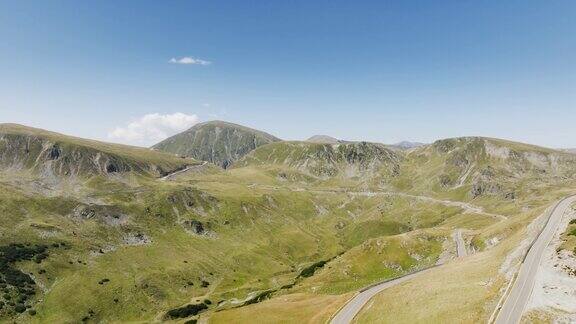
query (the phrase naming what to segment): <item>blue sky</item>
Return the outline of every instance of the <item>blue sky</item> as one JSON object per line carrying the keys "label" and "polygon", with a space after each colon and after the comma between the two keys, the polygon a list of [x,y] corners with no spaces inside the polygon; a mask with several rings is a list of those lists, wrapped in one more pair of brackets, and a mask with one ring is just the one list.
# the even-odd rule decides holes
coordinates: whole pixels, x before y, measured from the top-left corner
{"label": "blue sky", "polygon": [[[262,1],[13,1],[0,1],[0,122],[15,122],[85,137],[144,145],[200,120],[222,119],[261,129],[285,139],[302,139],[315,134],[326,134],[345,139],[378,141],[388,143],[404,140],[429,142],[440,138],[471,135],[498,137],[556,147],[576,147],[576,1],[540,1]],[[171,59],[194,64],[170,63]]]}

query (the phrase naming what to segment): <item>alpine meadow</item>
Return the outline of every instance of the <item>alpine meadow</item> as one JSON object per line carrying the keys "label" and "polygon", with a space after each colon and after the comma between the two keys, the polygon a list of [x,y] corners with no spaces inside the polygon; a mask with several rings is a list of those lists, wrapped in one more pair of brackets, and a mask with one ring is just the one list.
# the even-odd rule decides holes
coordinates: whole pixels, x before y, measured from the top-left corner
{"label": "alpine meadow", "polygon": [[334,1],[247,2],[197,1],[5,1],[0,1],[0,209],[0,323],[156,323],[217,324],[482,323],[576,323],[576,115],[574,39],[576,5],[569,1],[476,2]]}

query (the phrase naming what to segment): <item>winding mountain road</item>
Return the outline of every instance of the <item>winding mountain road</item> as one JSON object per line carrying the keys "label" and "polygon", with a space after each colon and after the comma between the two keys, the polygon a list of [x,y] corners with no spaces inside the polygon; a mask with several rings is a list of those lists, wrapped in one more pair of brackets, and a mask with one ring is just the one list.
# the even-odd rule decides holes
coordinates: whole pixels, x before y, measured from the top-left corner
{"label": "winding mountain road", "polygon": [[[338,311],[330,321],[330,324],[349,324],[368,302],[376,295],[384,290],[402,283],[423,274],[437,266],[432,267],[427,268],[407,274],[407,275],[367,287],[361,290]],[[330,190],[307,190],[303,188],[297,188],[293,191],[305,191],[313,193],[333,193],[346,194],[356,196],[366,196],[370,197],[383,195],[384,196],[401,196],[435,203],[439,203],[447,206],[458,207],[462,209],[464,213],[473,213],[480,214],[495,218],[500,221],[504,221],[509,218],[503,215],[486,212],[482,207],[463,202],[438,199],[426,196],[415,195],[398,192],[376,191],[352,191]],[[457,246],[457,255],[459,259],[468,255],[465,242],[462,236],[462,230],[458,229],[452,234]],[[260,185],[255,183],[248,186],[252,188],[257,186],[269,190],[281,190],[280,188],[273,186]]]}
{"label": "winding mountain road", "polygon": [[[495,324],[516,324],[520,322],[524,310],[532,292],[537,271],[545,249],[552,239],[565,212],[576,200],[576,195],[565,198],[558,202],[551,212],[545,226],[529,248],[519,269],[518,275],[512,285],[510,293],[504,302],[496,318]],[[362,290],[349,301],[333,318],[330,323],[333,324],[349,324],[361,310],[375,295],[388,288],[392,287],[422,274],[431,269],[426,269],[399,278],[384,282]],[[462,231],[458,228],[453,235],[457,245],[457,254],[460,258],[467,255],[465,243],[462,237]]]}
{"label": "winding mountain road", "polygon": [[394,279],[363,289],[356,295],[334,316],[330,322],[330,324],[349,324],[371,298],[386,289],[395,286],[427,272],[435,267],[431,267]]}
{"label": "winding mountain road", "polygon": [[[330,322],[332,324],[350,324],[354,318],[369,301],[377,294],[384,290],[402,283],[425,273],[435,267],[431,267],[411,273],[401,277],[380,283],[363,289],[356,295],[342,308],[339,311]],[[454,230],[453,237],[457,246],[457,256],[460,258],[467,256],[467,252],[461,229]]]}
{"label": "winding mountain road", "polygon": [[546,247],[551,241],[558,227],[563,215],[572,203],[576,202],[576,195],[567,197],[556,204],[551,213],[542,231],[533,243],[520,266],[519,272],[508,296],[505,300],[496,318],[495,324],[515,324],[519,323],[527,303],[531,295],[539,265]]}
{"label": "winding mountain road", "polygon": [[465,213],[474,213],[486,215],[500,220],[505,220],[508,218],[502,215],[485,212],[482,207],[472,205],[468,203],[457,201],[446,200],[438,199],[426,196],[416,195],[399,192],[376,191],[372,191],[358,192],[347,191],[346,193],[353,195],[366,196],[375,196],[379,195],[394,196],[398,196],[416,199],[419,200],[442,204],[448,206],[457,207],[463,209]]}
{"label": "winding mountain road", "polygon": [[[410,198],[428,202],[441,204],[448,206],[461,208],[466,213],[474,213],[488,216],[501,221],[508,219],[508,217],[503,215],[486,212],[482,207],[463,202],[457,201],[439,199],[426,196],[417,195],[400,192],[386,191],[358,191],[336,190],[310,190],[302,188],[292,188],[291,190],[298,192],[306,192],[318,194],[325,194],[329,193],[342,194],[347,194],[353,196],[363,196],[367,197],[384,196],[397,196]],[[270,190],[284,190],[286,189],[274,186],[254,184],[248,185],[249,188],[257,187]]]}

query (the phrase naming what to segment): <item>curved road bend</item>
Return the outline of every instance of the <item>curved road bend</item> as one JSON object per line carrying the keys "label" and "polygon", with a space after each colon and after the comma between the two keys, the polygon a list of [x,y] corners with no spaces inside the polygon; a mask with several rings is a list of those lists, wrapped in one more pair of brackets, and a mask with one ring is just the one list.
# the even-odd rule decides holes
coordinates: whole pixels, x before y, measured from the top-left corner
{"label": "curved road bend", "polygon": [[354,318],[368,301],[377,294],[382,291],[425,273],[433,268],[428,268],[421,271],[415,272],[402,277],[378,284],[359,293],[348,302],[333,318],[330,322],[332,324],[350,324]]}
{"label": "curved road bend", "polygon": [[[378,293],[386,289],[394,286],[411,279],[430,270],[430,268],[421,271],[406,275],[407,276],[402,277],[378,284],[372,287],[362,291],[350,300],[333,318],[330,323],[333,324],[346,324],[351,323],[354,318],[368,301]],[[460,258],[467,256],[467,252],[461,229],[458,229],[452,234],[457,246],[457,256]]]}
{"label": "curved road bend", "polygon": [[576,199],[576,195],[561,200],[554,208],[544,228],[531,247],[520,267],[517,278],[513,284],[510,294],[505,300],[495,322],[497,324],[516,324],[520,322],[523,313],[532,291],[534,284],[537,271],[545,249],[552,239],[565,212]]}
{"label": "curved road bend", "polygon": [[[545,227],[534,243],[521,266],[519,273],[510,294],[504,303],[496,319],[496,324],[514,324],[519,323],[522,313],[531,293],[537,269],[545,248],[551,240],[565,211],[576,199],[576,195],[564,199],[555,206]],[[413,273],[403,277],[382,283],[362,291],[350,300],[334,317],[330,323],[333,324],[350,324],[355,317],[369,300],[381,291],[394,286],[411,279],[430,270],[430,268],[419,272]],[[461,235],[461,232],[457,231],[455,237],[458,247],[458,256],[466,254],[464,242]]]}

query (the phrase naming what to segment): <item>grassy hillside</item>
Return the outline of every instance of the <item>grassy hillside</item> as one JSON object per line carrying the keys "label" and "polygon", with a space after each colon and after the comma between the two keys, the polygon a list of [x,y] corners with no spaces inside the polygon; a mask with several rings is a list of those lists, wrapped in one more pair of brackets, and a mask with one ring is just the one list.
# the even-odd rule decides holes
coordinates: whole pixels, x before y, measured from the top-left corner
{"label": "grassy hillside", "polygon": [[[257,319],[281,319],[286,322],[324,322],[357,288],[440,262],[450,261],[456,253],[451,235],[456,228],[464,229],[469,248],[477,250],[482,266],[454,261],[437,273],[447,278],[459,270],[472,278],[496,277],[489,290],[470,282],[465,291],[474,305],[466,309],[465,318],[483,319],[503,279],[493,275],[528,223],[549,203],[566,192],[573,183],[573,157],[560,152],[492,139],[472,138],[446,140],[405,152],[393,151],[379,144],[363,143],[322,144],[299,142],[279,142],[260,146],[226,170],[150,150],[90,141],[18,126],[0,126],[0,190],[0,287],[6,291],[0,297],[0,316],[4,320],[69,323],[84,321],[105,322],[143,322],[180,321],[201,318],[217,323],[252,322]],[[168,179],[157,178],[166,171],[186,168]],[[453,313],[445,312],[431,317],[451,321]],[[402,293],[393,296],[399,301],[416,296]],[[453,292],[451,286],[436,287],[439,293]],[[110,161],[119,166],[115,172],[106,172]],[[443,306],[424,300],[442,312]],[[400,315],[409,310],[398,305]],[[481,271],[478,276],[464,271]]]}
{"label": "grassy hillside", "polygon": [[[380,220],[387,219],[396,212],[405,223],[411,219],[428,224],[424,232],[420,226],[407,226],[405,234],[395,235],[391,233],[380,237],[370,236],[363,232],[359,236],[365,241],[328,263],[312,277],[305,280],[285,296],[280,296],[250,307],[250,311],[241,309],[224,311],[213,317],[213,322],[218,323],[231,318],[240,318],[239,323],[249,322],[248,314],[268,312],[271,317],[277,312],[297,314],[304,297],[312,304],[334,294],[343,294],[380,279],[398,275],[415,266],[405,263],[415,259],[410,255],[419,255],[416,267],[433,263],[444,257],[438,253],[454,247],[448,239],[450,232],[456,228],[465,228],[465,239],[469,245],[468,249],[478,253],[468,259],[452,261],[417,280],[382,293],[361,315],[359,322],[418,322],[441,321],[477,322],[487,320],[506,283],[506,272],[501,272],[508,255],[520,244],[528,224],[555,200],[568,194],[574,187],[574,157],[559,151],[518,143],[486,138],[460,138],[439,141],[431,145],[413,149],[400,157],[398,172],[386,177],[380,172],[370,173],[371,178],[362,178],[369,186],[359,187],[346,180],[311,182],[310,188],[326,190],[326,182],[350,192],[359,190],[379,202],[372,207],[364,201],[361,208],[367,215],[374,209],[374,217]],[[446,201],[460,201],[479,207],[488,214],[458,209],[452,217],[443,210],[436,219],[430,212]],[[410,245],[409,241],[397,247],[386,241],[396,238],[418,237],[419,233],[427,233],[422,245]],[[287,315],[286,323],[306,321],[317,322],[325,321],[328,317],[315,317],[311,315]],[[306,189],[301,177],[288,177],[283,186]],[[276,170],[254,160],[248,165],[268,171]],[[396,209],[405,198],[413,209],[408,210]],[[463,307],[454,308],[454,304],[463,299],[468,300]],[[289,166],[288,170],[302,170],[289,163],[279,163]],[[281,300],[291,301],[293,297],[301,303],[288,302],[281,307]],[[397,192],[401,195],[377,194],[377,192]],[[318,307],[316,315],[322,314],[321,307],[335,307],[326,305]],[[379,227],[371,224],[365,228],[373,229]],[[417,206],[418,202],[425,202],[425,206]],[[425,209],[429,214],[418,213]]]}
{"label": "grassy hillside", "polygon": [[[381,144],[363,142],[334,144],[303,142],[280,142],[264,146],[252,152],[237,163],[237,167],[250,166],[270,167],[275,166],[319,180],[327,180],[333,178],[350,179],[362,182],[369,180],[375,176],[394,176],[398,169],[403,156]],[[278,177],[288,178],[287,174],[279,172]]]}

